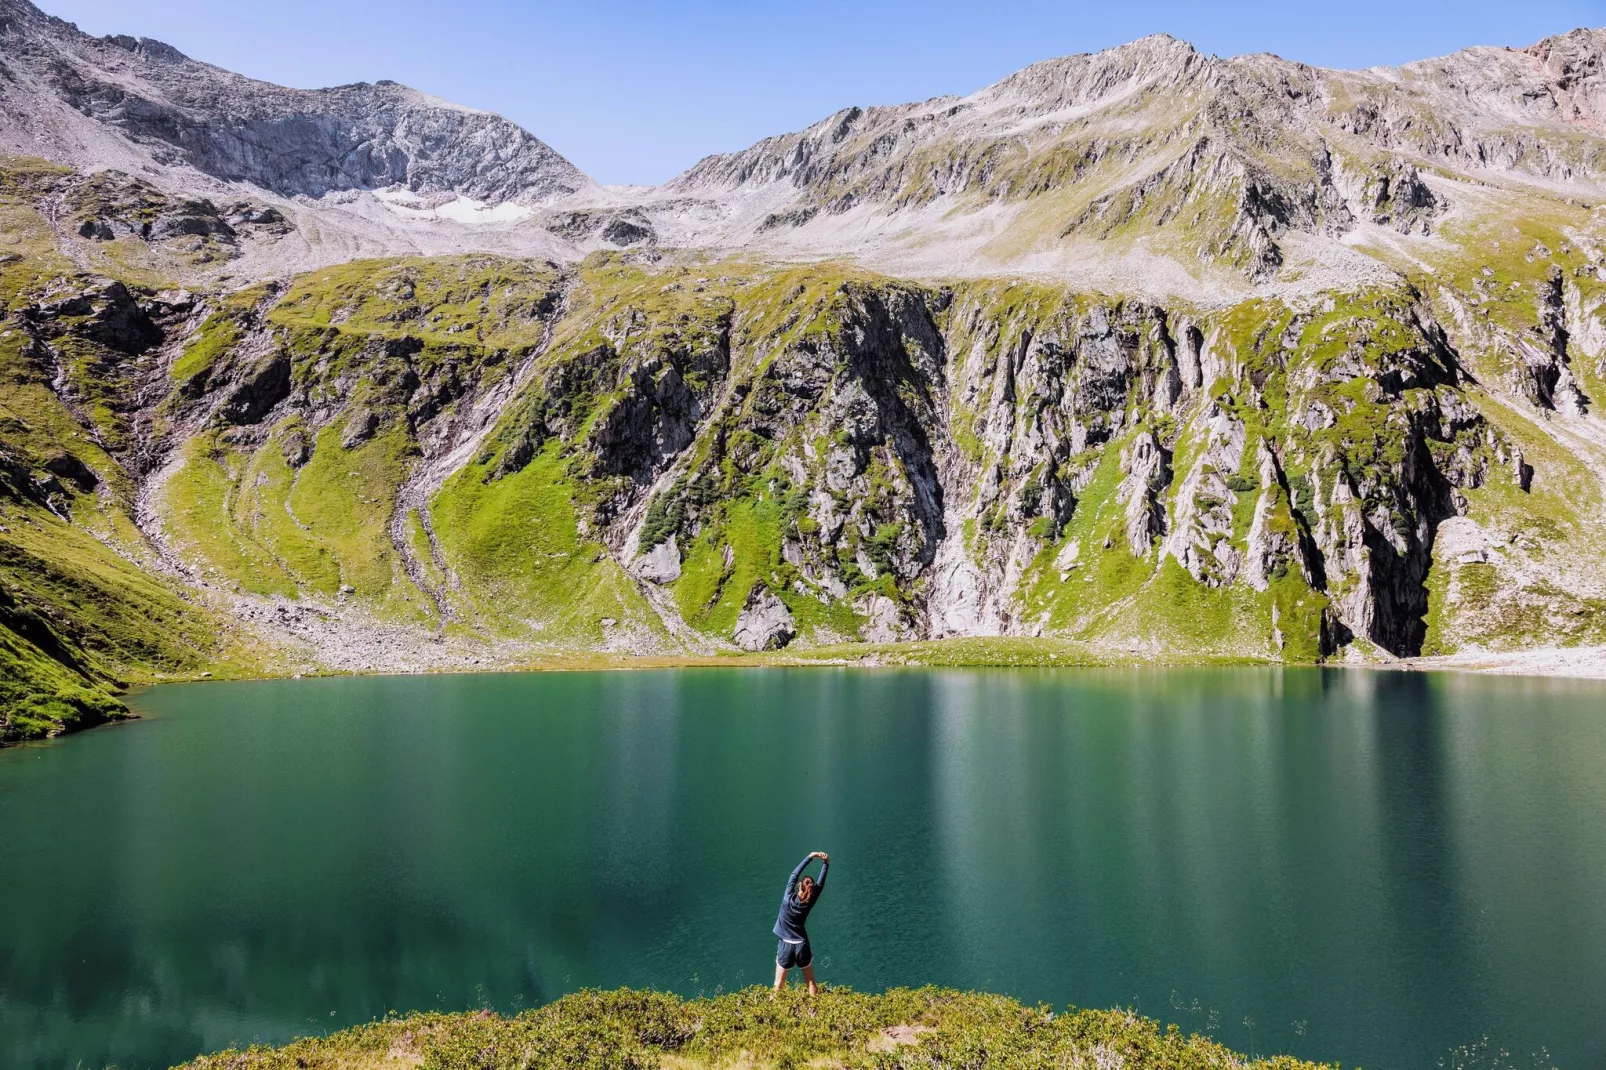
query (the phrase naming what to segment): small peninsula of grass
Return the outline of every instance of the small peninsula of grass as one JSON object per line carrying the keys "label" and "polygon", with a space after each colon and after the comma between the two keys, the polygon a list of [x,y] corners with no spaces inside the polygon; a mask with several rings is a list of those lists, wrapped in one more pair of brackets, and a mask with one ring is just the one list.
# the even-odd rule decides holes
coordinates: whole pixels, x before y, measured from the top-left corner
{"label": "small peninsula of grass", "polygon": [[396,1016],[324,1037],[299,1040],[282,1048],[256,1047],[204,1057],[186,1065],[193,1070],[368,1070],[420,1067],[430,1070],[539,1070],[562,1068],[700,1070],[704,1068],[862,1067],[893,1068],[1122,1068],[1126,1070],[1250,1070],[1318,1070],[1318,1065],[1281,1055],[1247,1058],[1203,1037],[1121,1010],[1055,1012],[1045,1006],[1029,1007],[1007,997],[930,988],[896,989],[878,995],[828,987],[812,1000],[796,987],[773,997],[767,988],[752,988],[708,999],[684,1000],[669,994],[627,990],[581,992],[511,1018],[489,1012]]}

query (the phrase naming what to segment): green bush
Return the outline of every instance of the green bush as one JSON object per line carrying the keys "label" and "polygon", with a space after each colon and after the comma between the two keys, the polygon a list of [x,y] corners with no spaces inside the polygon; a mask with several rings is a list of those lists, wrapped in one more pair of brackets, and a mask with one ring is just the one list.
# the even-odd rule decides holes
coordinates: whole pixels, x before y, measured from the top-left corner
{"label": "green bush", "polygon": [[1259,489],[1259,484],[1257,480],[1248,477],[1240,473],[1235,473],[1225,480],[1227,487],[1236,494],[1245,494],[1253,492]]}

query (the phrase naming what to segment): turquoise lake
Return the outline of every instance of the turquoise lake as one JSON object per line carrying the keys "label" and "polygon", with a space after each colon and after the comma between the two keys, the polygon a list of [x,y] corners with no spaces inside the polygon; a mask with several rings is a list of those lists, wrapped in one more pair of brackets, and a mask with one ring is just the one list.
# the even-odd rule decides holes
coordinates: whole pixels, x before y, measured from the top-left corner
{"label": "turquoise lake", "polygon": [[1506,1049],[1505,1067],[1606,1067],[1606,686],[1586,682],[1310,669],[910,671],[826,669],[683,670],[214,683],[154,688],[133,698],[142,720],[0,755],[0,1066],[158,1068],[225,1046],[325,1032],[401,1009],[527,1008],[584,986],[652,986],[696,996],[770,980],[775,908],[791,865],[813,848],[832,853],[831,882],[809,924],[821,980],[868,990],[927,983],[990,990],[1062,1006],[1126,1006],[1257,1053],[1286,1052],[1371,1068],[1437,1067],[1457,1048]]}

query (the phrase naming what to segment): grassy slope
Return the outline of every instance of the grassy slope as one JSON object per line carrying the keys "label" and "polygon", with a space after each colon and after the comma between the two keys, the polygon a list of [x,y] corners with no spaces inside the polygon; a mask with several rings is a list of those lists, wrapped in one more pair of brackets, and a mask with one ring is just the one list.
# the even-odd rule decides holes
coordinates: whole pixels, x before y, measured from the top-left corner
{"label": "grassy slope", "polygon": [[449,479],[431,505],[431,515],[445,559],[464,584],[455,596],[472,607],[477,617],[502,633],[542,642],[581,646],[599,644],[605,640],[603,620],[655,622],[651,609],[601,543],[582,534],[572,486],[554,442],[521,471],[498,480],[487,479],[488,462],[474,462]]}
{"label": "grassy slope", "polygon": [[[186,461],[165,485],[158,506],[176,541],[219,582],[255,594],[334,598],[347,587],[351,596],[379,618],[424,626],[436,624],[433,602],[412,583],[388,530],[399,492],[420,455],[413,431],[417,393],[439,391],[439,407],[449,412],[466,384],[489,390],[543,339],[555,275],[548,267],[487,256],[354,262],[301,276],[278,298],[258,287],[221,301],[173,366],[172,377],[179,386],[226,368],[231,349],[251,321],[290,356],[295,395],[327,414],[321,426],[309,427],[301,415],[288,416],[271,428],[211,428],[182,445]],[[299,468],[289,461],[303,443],[308,455]],[[347,434],[367,420],[374,428],[369,436]]]}
{"label": "grassy slope", "polygon": [[1316,1065],[1286,1056],[1244,1058],[1206,1037],[1187,1035],[1126,1011],[1052,1011],[1045,1006],[1027,1007],[1005,997],[928,988],[871,995],[828,987],[812,1000],[793,987],[774,999],[766,989],[754,988],[709,999],[684,1001],[670,995],[637,991],[583,992],[509,1019],[491,1013],[410,1015],[275,1049],[259,1047],[201,1058],[186,1066],[194,1070],[377,1070],[421,1065],[436,1070],[502,1070],[571,1067],[685,1070],[697,1068],[876,1067],[884,1070],[951,1067],[1057,1068],[1071,1066],[1119,1066],[1129,1070],[1316,1070]]}
{"label": "grassy slope", "polygon": [[1606,643],[1606,579],[1595,564],[1606,559],[1606,532],[1600,524],[1606,491],[1606,442],[1594,428],[1600,421],[1542,410],[1522,400],[1523,344],[1541,345],[1537,298],[1556,270],[1577,302],[1568,312],[1570,370],[1595,414],[1606,399],[1603,353],[1591,350],[1589,335],[1599,333],[1606,286],[1600,268],[1606,244],[1606,228],[1598,214],[1565,198],[1484,190],[1463,192],[1470,209],[1443,225],[1432,265],[1398,264],[1431,299],[1463,361],[1482,386],[1474,395],[1486,418],[1520,449],[1533,471],[1531,492],[1523,492],[1507,467],[1492,472],[1486,485],[1468,493],[1470,517],[1496,546],[1486,562],[1436,552],[1424,654],[1448,654],[1467,647],[1508,651],[1534,645],[1569,645]]}
{"label": "grassy slope", "polygon": [[[10,161],[0,172],[0,253],[9,258],[0,262],[0,345],[0,463],[9,466],[11,477],[0,477],[0,743],[46,735],[126,715],[117,696],[128,683],[206,671],[249,671],[255,667],[216,616],[172,582],[149,570],[150,554],[131,520],[133,483],[104,447],[123,434],[121,418],[102,402],[116,390],[102,375],[106,366],[95,347],[70,333],[55,354],[73,383],[81,407],[69,409],[52,387],[53,368],[44,363],[11,313],[60,288],[81,285],[70,262],[56,254],[46,221],[29,205],[62,174],[59,169],[29,161]],[[99,483],[89,490],[50,472],[68,463],[94,473]],[[69,333],[75,322],[68,316],[59,322]]]}
{"label": "grassy slope", "polygon": [[184,446],[185,464],[167,480],[157,500],[175,546],[190,560],[203,561],[212,581],[260,596],[309,594],[333,599],[346,586],[381,616],[421,625],[432,621],[427,599],[415,589],[397,560],[387,524],[414,451],[400,431],[390,430],[351,449],[341,448],[338,424],[319,433],[311,459],[298,471],[286,464],[277,433],[258,447],[233,445],[226,435],[206,431]]}
{"label": "grassy slope", "polygon": [[209,611],[109,549],[77,525],[68,524],[43,509],[0,503],[0,662],[0,741],[29,738],[121,716],[126,712],[115,696],[127,683],[210,671],[249,671],[255,665],[231,644],[230,634]]}

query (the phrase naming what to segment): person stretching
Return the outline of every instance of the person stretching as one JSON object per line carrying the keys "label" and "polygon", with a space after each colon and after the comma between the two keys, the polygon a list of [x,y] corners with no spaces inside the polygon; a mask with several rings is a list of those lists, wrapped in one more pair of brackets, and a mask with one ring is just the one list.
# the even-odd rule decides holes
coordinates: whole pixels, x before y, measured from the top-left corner
{"label": "person stretching", "polygon": [[[778,918],[773,931],[780,941],[777,950],[774,990],[778,991],[784,987],[788,971],[793,968],[801,968],[809,996],[815,995],[817,990],[812,965],[812,950],[805,927],[806,920],[823,889],[829,865],[828,855],[823,852],[811,852],[794,870],[787,881]],[[822,860],[818,879],[804,875],[804,871],[814,858]]]}

